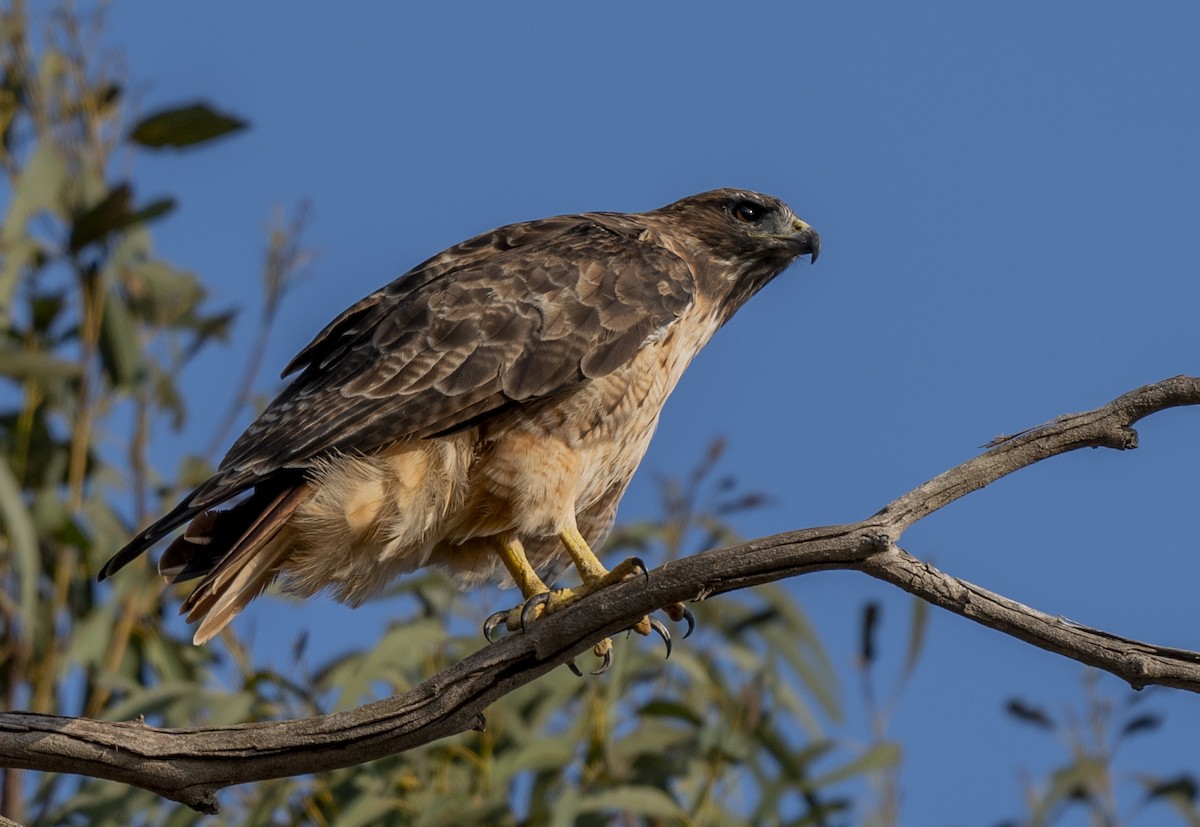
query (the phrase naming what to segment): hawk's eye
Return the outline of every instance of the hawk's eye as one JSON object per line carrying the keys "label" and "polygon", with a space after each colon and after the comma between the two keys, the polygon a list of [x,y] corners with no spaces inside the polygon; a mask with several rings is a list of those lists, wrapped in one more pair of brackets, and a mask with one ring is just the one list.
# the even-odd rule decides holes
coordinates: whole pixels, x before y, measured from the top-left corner
{"label": "hawk's eye", "polygon": [[733,205],[732,210],[733,216],[739,221],[745,223],[751,223],[759,221],[767,210],[762,204],[751,201],[740,201]]}

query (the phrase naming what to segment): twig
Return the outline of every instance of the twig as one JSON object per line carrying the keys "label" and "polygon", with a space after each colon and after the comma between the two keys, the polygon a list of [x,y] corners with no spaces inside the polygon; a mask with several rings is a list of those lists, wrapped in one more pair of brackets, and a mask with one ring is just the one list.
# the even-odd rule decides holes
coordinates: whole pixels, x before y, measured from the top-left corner
{"label": "twig", "polygon": [[208,451],[208,456],[220,456],[239,417],[251,403],[251,394],[283,297],[299,278],[312,255],[299,245],[311,209],[305,201],[297,207],[290,221],[285,223],[282,213],[277,214],[270,229],[263,271],[264,304],[249,357],[245,361],[238,386],[226,413],[212,435]]}
{"label": "twig", "polygon": [[998,442],[987,452],[934,478],[860,523],[790,532],[673,561],[642,577],[617,584],[535,624],[527,634],[512,636],[484,648],[408,692],[346,712],[300,720],[197,729],[172,729],[16,712],[0,715],[0,766],[84,774],[137,785],[205,812],[216,812],[215,792],[230,785],[352,766],[483,725],[483,711],[498,698],[531,681],[657,608],[679,600],[693,600],[819,570],[852,569],[880,578],[934,604],[1035,645],[1118,675],[1137,687],[1156,683],[1200,693],[1200,653],[1137,642],[1042,613],[944,573],[897,548],[898,537],[908,526],[937,509],[1012,472],[1055,455],[1090,445],[1129,450],[1138,444],[1132,423],[1164,408],[1200,404],[1200,378],[1178,377],[1130,392],[1092,412],[1070,415]]}

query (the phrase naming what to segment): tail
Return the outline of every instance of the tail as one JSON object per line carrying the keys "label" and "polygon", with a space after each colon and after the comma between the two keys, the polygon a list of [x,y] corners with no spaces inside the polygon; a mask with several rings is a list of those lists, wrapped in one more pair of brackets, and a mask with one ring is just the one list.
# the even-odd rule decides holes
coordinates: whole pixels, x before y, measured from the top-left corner
{"label": "tail", "polygon": [[196,494],[189,496],[168,514],[136,537],[102,567],[99,579],[105,579],[185,521],[191,521],[183,535],[170,544],[159,561],[159,572],[171,583],[203,578],[180,608],[190,622],[201,621],[193,640],[199,646],[215,636],[274,579],[291,549],[290,532],[283,530],[291,515],[310,493],[310,485],[294,476],[284,480],[262,480],[250,495],[226,510],[213,510],[211,498],[201,506],[195,506]]}
{"label": "tail", "polygon": [[171,582],[179,582],[204,577],[181,606],[180,613],[186,613],[188,622],[201,621],[194,637],[194,644],[203,644],[221,631],[250,601],[259,596],[278,574],[291,548],[290,532],[283,530],[289,518],[310,493],[310,485],[300,484],[273,492],[257,492],[229,510],[206,512],[194,519],[185,534],[170,545],[160,559],[159,572]]}

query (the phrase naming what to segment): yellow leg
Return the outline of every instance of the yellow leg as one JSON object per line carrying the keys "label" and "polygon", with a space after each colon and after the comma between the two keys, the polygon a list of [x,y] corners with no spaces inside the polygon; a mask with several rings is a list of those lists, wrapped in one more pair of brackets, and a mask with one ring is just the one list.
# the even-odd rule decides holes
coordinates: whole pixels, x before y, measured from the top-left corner
{"label": "yellow leg", "polygon": [[498,555],[525,599],[548,591],[548,587],[541,579],[529,563],[522,544],[516,536],[508,535],[499,542]]}
{"label": "yellow leg", "polygon": [[587,542],[575,527],[569,527],[560,532],[559,537],[580,574],[582,579],[585,584],[602,578],[609,574],[592,550]]}
{"label": "yellow leg", "polygon": [[[509,535],[501,538],[497,544],[497,554],[520,591],[525,602],[506,612],[498,612],[489,617],[484,625],[484,635],[490,642],[494,630],[503,623],[510,632],[523,628],[525,617],[524,613],[526,605],[536,596],[549,594],[549,588],[541,579],[528,561],[522,543],[515,535]],[[535,605],[529,619],[539,617],[545,610],[545,605]]]}

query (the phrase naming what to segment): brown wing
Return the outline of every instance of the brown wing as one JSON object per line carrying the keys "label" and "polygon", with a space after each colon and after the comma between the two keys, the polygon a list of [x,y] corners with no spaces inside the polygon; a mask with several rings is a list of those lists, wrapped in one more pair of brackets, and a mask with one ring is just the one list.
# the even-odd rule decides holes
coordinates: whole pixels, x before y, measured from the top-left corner
{"label": "brown wing", "polygon": [[696,285],[687,262],[649,239],[634,217],[588,213],[509,226],[478,237],[440,254],[345,311],[296,357],[286,371],[303,370],[233,445],[217,472],[172,511],[143,532],[104,567],[106,577],[185,520],[267,479],[296,481],[313,459],[329,452],[367,452],[401,439],[437,436],[483,420],[488,414],[547,396],[611,372],[632,359],[645,344],[663,334],[692,303]]}

